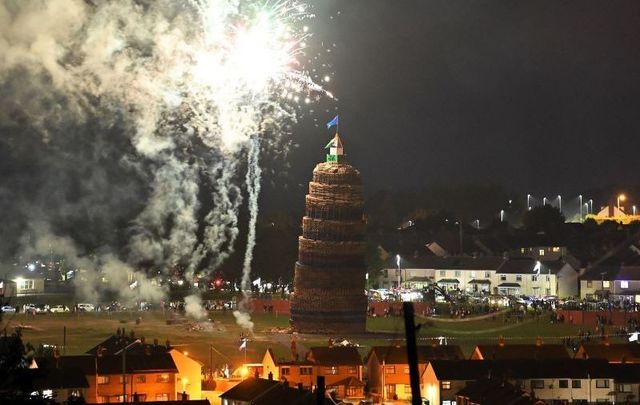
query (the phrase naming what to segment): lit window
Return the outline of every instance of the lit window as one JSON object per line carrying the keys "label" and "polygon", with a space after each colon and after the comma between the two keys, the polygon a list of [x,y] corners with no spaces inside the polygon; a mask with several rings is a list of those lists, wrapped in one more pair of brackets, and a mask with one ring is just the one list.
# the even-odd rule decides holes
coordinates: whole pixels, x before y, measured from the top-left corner
{"label": "lit window", "polygon": [[627,289],[628,287],[628,281],[620,281],[620,287],[624,289]]}
{"label": "lit window", "polygon": [[158,376],[157,374],[156,382],[161,383],[165,382],[169,382],[169,375],[167,374],[159,374]]}
{"label": "lit window", "polygon": [[608,280],[604,280],[602,283],[602,287],[605,288],[610,288],[610,282]]}
{"label": "lit window", "polygon": [[404,371],[403,369],[404,374],[410,374],[410,371],[409,366],[404,366]]}
{"label": "lit window", "polygon": [[290,367],[282,367],[281,371],[281,375],[286,376],[290,375],[291,373]]}
{"label": "lit window", "polygon": [[607,379],[600,379],[596,380],[596,388],[609,388],[609,380]]}
{"label": "lit window", "polygon": [[471,271],[471,277],[474,278],[476,277],[476,272],[475,271]]}
{"label": "lit window", "polygon": [[521,248],[521,253],[525,253],[525,248]]}
{"label": "lit window", "polygon": [[409,384],[404,384],[404,394],[411,394],[411,385]]}
{"label": "lit window", "polygon": [[395,374],[395,366],[385,366],[385,374]]}
{"label": "lit window", "polygon": [[560,251],[560,247],[553,247],[552,250],[554,252],[558,252]]}
{"label": "lit window", "polygon": [[135,379],[136,383],[146,383],[146,376],[144,375],[136,375]]}
{"label": "lit window", "polygon": [[348,367],[348,374],[357,374],[357,368],[355,367]]}
{"label": "lit window", "polygon": [[545,250],[543,249],[539,249],[539,256],[544,256],[545,254]]}
{"label": "lit window", "polygon": [[97,384],[109,384],[109,376],[98,376],[97,379]]}
{"label": "lit window", "polygon": [[337,375],[338,373],[338,367],[334,366],[332,367],[326,367],[325,370],[325,374],[330,375]]}
{"label": "lit window", "polygon": [[632,385],[630,384],[618,384],[617,391],[617,392],[624,393],[631,393],[632,391]]}
{"label": "lit window", "polygon": [[167,401],[169,400],[169,396],[168,393],[158,393],[160,394],[156,394],[156,401]]}
{"label": "lit window", "polygon": [[443,381],[442,380],[441,385],[442,390],[450,390],[451,388],[451,382],[449,381]]}
{"label": "lit window", "polygon": [[592,282],[593,281],[589,280],[587,282],[587,288],[592,288]]}
{"label": "lit window", "polygon": [[312,375],[312,367],[301,367],[300,370],[300,374],[303,375]]}

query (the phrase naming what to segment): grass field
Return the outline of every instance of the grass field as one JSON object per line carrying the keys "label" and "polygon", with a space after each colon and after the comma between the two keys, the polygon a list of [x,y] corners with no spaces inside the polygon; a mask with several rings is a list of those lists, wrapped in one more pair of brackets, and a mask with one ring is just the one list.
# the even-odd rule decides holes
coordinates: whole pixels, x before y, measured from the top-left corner
{"label": "grass field", "polygon": [[[144,337],[149,343],[156,339],[163,345],[168,339],[171,345],[189,353],[207,366],[212,359],[214,367],[227,363],[238,366],[244,359],[244,353],[238,350],[241,332],[230,312],[212,312],[207,328],[192,330],[195,323],[167,325],[167,315],[160,312],[143,312],[139,313],[95,313],[30,315],[20,314],[4,316],[2,328],[10,332],[17,326],[25,326],[23,340],[36,346],[42,344],[63,345],[63,329],[67,330],[66,354],[81,354],[124,327],[127,333],[134,330],[136,337]],[[477,343],[495,343],[500,335],[509,341],[532,344],[539,335],[548,343],[558,343],[562,336],[576,335],[580,327],[566,324],[551,324],[545,316],[538,320],[532,319],[519,323],[505,323],[502,317],[494,319],[460,322],[448,322],[417,318],[416,323],[424,323],[418,334],[419,344],[430,344],[433,337],[446,336],[449,344],[459,344],[467,357]],[[247,361],[260,362],[267,348],[272,348],[277,357],[290,358],[291,333],[272,333],[271,328],[288,326],[288,315],[254,314],[255,332],[248,345]],[[403,343],[404,326],[402,317],[368,318],[368,335],[349,338],[362,346],[361,353],[366,354],[371,346]],[[329,336],[299,335],[296,339],[300,348],[327,344]],[[136,317],[141,317],[140,323],[136,324]],[[344,338],[344,336],[331,336],[335,338]]]}

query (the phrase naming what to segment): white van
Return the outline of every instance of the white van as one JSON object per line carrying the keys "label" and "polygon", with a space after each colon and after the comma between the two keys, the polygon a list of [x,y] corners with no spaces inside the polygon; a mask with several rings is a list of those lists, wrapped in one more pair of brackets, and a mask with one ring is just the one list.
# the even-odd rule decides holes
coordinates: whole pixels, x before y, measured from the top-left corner
{"label": "white van", "polygon": [[78,303],[77,306],[78,311],[83,312],[91,312],[95,310],[95,306],[91,304],[85,303]]}

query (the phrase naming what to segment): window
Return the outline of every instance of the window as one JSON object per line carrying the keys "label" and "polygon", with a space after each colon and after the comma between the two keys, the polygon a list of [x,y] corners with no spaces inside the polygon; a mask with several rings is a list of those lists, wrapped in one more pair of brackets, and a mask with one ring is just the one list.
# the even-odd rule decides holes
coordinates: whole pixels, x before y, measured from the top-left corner
{"label": "window", "polygon": [[581,380],[572,380],[572,388],[581,388]]}
{"label": "window", "polygon": [[439,273],[441,277],[446,277],[446,270],[440,270],[440,273]]}
{"label": "window", "polygon": [[156,394],[156,401],[167,401],[169,400],[169,396],[168,393],[158,393],[160,394]]}
{"label": "window", "polygon": [[607,379],[597,379],[596,382],[596,388],[609,388],[609,380]]}
{"label": "window", "polygon": [[21,280],[18,285],[18,289],[25,290],[31,290],[35,288],[34,285],[34,280]]}
{"label": "window", "polygon": [[303,375],[312,375],[312,367],[300,367],[300,374]]}
{"label": "window", "polygon": [[404,374],[410,374],[410,370],[409,366],[404,366],[403,370]]}
{"label": "window", "polygon": [[632,391],[632,385],[630,384],[618,384],[617,391],[617,392],[624,393],[631,393]]}
{"label": "window", "polygon": [[538,281],[538,275],[532,275],[531,280],[534,282]]}
{"label": "window", "polygon": [[620,287],[623,289],[627,289],[628,287],[628,281],[620,281]]}
{"label": "window", "polygon": [[604,280],[602,283],[602,287],[605,288],[610,288],[610,282],[608,280]]}
{"label": "window", "polygon": [[167,374],[159,374],[158,376],[157,374],[156,382],[160,383],[169,382],[169,375]]}
{"label": "window", "polygon": [[97,379],[97,384],[109,384],[109,376],[98,376]]}
{"label": "window", "polygon": [[461,277],[461,271],[457,270],[455,272],[455,277]]}
{"label": "window", "polygon": [[531,380],[531,388],[534,389],[540,389],[544,388],[544,380]]}
{"label": "window", "polygon": [[543,249],[539,249],[539,256],[544,256],[545,254],[545,250]]}
{"label": "window", "polygon": [[404,384],[404,390],[403,388],[404,394],[411,394],[411,385],[409,384]]}
{"label": "window", "polygon": [[281,370],[281,375],[286,376],[290,375],[291,373],[290,367],[282,367]]}
{"label": "window", "polygon": [[516,274],[516,281],[522,281],[522,275],[518,274],[517,276]]}
{"label": "window", "polygon": [[558,252],[560,251],[560,247],[553,247],[552,250],[554,252]]}
{"label": "window", "polygon": [[475,278],[476,277],[476,273],[475,271],[471,271],[471,278]]}
{"label": "window", "polygon": [[358,391],[358,387],[352,386],[348,386],[346,392],[348,397],[355,397],[361,395],[363,394],[359,392]]}
{"label": "window", "polygon": [[559,380],[559,388],[568,388],[568,380]]}
{"label": "window", "polygon": [[550,281],[550,277],[548,274],[546,277],[546,281]]}
{"label": "window", "polygon": [[449,381],[443,381],[442,380],[441,385],[442,390],[450,390],[451,388],[451,382]]}
{"label": "window", "polygon": [[504,275],[500,275],[500,281],[505,281],[507,280],[507,276],[503,274]]}
{"label": "window", "polygon": [[138,383],[146,383],[146,376],[144,375],[136,375],[135,378],[135,382]]}
{"label": "window", "polygon": [[521,253],[525,253],[525,248],[521,248]]}
{"label": "window", "polygon": [[338,367],[334,366],[332,367],[325,367],[325,374],[330,375],[337,375],[338,373]]}
{"label": "window", "polygon": [[395,374],[395,366],[385,366],[385,374]]}
{"label": "window", "polygon": [[348,366],[348,374],[357,374],[357,367],[350,366],[349,368]]}
{"label": "window", "polygon": [[484,275],[485,278],[490,278],[491,276],[490,272],[485,272]]}
{"label": "window", "polygon": [[593,284],[591,280],[588,280],[587,283],[587,288],[592,288],[592,284]]}

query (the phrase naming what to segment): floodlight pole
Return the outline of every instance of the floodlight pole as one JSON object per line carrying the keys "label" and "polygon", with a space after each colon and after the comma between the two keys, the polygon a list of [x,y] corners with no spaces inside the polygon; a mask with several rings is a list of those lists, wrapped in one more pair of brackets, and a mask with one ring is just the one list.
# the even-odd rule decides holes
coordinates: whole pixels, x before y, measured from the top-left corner
{"label": "floodlight pole", "polygon": [[122,387],[123,393],[122,402],[125,403],[127,402],[126,397],[126,351],[133,346],[142,342],[141,341],[140,339],[136,339],[136,340],[122,349]]}

